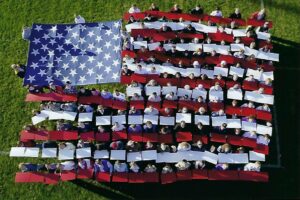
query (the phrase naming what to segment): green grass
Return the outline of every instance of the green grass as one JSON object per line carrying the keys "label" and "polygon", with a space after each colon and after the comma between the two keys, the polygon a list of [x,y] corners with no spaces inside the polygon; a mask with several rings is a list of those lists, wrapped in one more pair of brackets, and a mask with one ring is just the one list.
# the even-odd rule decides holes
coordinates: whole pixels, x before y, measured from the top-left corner
{"label": "green grass", "polygon": [[[224,183],[231,188],[237,188],[237,194],[228,193],[228,187],[219,186],[223,183],[194,182],[190,183],[180,183],[169,186],[163,186],[144,185],[140,186],[116,185],[105,185],[89,181],[70,183],[61,183],[57,186],[48,186],[36,184],[14,184],[14,177],[18,163],[31,160],[10,158],[3,153],[0,154],[0,199],[112,199],[121,199],[126,197],[122,194],[133,197],[163,198],[169,197],[178,198],[184,196],[200,196],[206,195],[221,196],[240,195],[253,196],[258,195],[271,197],[284,198],[299,196],[298,172],[291,174],[293,170],[298,171],[297,167],[299,163],[298,154],[293,155],[300,150],[296,142],[299,137],[296,134],[299,127],[296,113],[299,108],[295,101],[299,102],[299,85],[298,81],[299,69],[299,59],[300,27],[299,23],[300,11],[300,5],[299,0],[265,1],[268,17],[275,24],[272,33],[274,37],[275,51],[280,53],[281,61],[275,74],[276,82],[276,99],[278,122],[282,151],[282,157],[284,169],[278,170],[271,174],[271,182],[267,184],[252,185],[245,183]],[[32,109],[37,108],[37,105],[23,102],[27,91],[22,86],[22,81],[16,77],[10,68],[10,64],[18,62],[26,63],[28,43],[21,39],[21,30],[23,25],[29,26],[33,23],[68,23],[73,22],[73,14],[80,14],[90,22],[109,20],[115,20],[121,18],[123,13],[127,11],[132,3],[136,3],[143,11],[149,7],[150,1],[142,0],[137,1],[121,0],[75,0],[26,0],[0,0],[0,66],[1,72],[0,85],[0,152],[7,152],[16,145],[20,131],[23,125],[30,122]],[[202,1],[190,0],[178,0],[176,2],[186,11],[201,2],[207,14],[218,4],[226,17],[236,7],[240,8],[244,18],[261,7],[260,1],[256,0],[231,1],[211,0]],[[167,0],[152,0],[164,11],[169,10],[174,2]],[[220,187],[221,191],[216,193],[211,189]]]}

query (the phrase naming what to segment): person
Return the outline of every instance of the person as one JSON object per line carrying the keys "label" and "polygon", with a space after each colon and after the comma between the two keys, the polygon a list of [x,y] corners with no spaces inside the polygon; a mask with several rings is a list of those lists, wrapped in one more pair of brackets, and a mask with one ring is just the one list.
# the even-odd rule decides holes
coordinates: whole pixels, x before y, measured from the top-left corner
{"label": "person", "polygon": [[166,152],[170,152],[170,146],[164,143],[160,143],[162,144],[157,145],[157,152],[159,153]]}
{"label": "person", "polygon": [[123,150],[124,148],[123,142],[121,141],[115,141],[111,142],[109,146],[111,148],[109,149],[116,150]]}
{"label": "person", "polygon": [[222,15],[223,17],[222,12],[218,6],[216,9],[217,10],[212,11],[210,14],[211,16],[222,17]]}
{"label": "person", "polygon": [[31,27],[27,27],[23,26],[22,31],[22,39],[26,40],[30,40],[31,32],[32,28],[31,30]]}
{"label": "person", "polygon": [[156,172],[157,169],[155,165],[149,164],[148,163],[144,170],[144,172],[148,173],[152,173]]}
{"label": "person", "polygon": [[136,162],[133,161],[129,163],[130,168],[129,168],[131,172],[138,173],[140,171],[140,167],[138,166]]}
{"label": "person", "polygon": [[271,110],[268,104],[264,104],[262,105],[257,107],[256,110],[267,111],[267,112],[271,112]]}
{"label": "person", "polygon": [[143,127],[144,129],[144,133],[155,133],[156,131],[156,125],[152,125],[154,124],[150,121],[147,121]]}
{"label": "person", "polygon": [[101,97],[105,99],[112,99],[113,95],[111,94],[112,93],[107,90],[109,89],[103,89],[101,92]]}
{"label": "person", "polygon": [[165,99],[168,100],[177,100],[178,98],[172,90],[170,93],[166,94]]}
{"label": "person", "polygon": [[266,19],[266,13],[264,8],[262,9],[261,10],[254,13],[252,13],[250,18],[253,19],[260,21],[262,21]]}
{"label": "person", "polygon": [[70,81],[67,81],[64,87],[63,93],[64,92],[66,94],[76,94],[77,92],[76,87],[72,85]]}
{"label": "person", "polygon": [[202,15],[204,12],[203,8],[198,4],[199,5],[195,5],[197,6],[191,10],[190,13],[194,15]]}
{"label": "person", "polygon": [[189,143],[185,142],[182,142],[178,144],[177,152],[178,151],[187,151],[191,150],[191,145]]}
{"label": "person", "polygon": [[268,134],[264,134],[266,135],[259,135],[257,138],[257,144],[259,144],[268,145],[270,142],[270,135]]}
{"label": "person", "polygon": [[166,163],[164,167],[163,167],[161,172],[162,174],[171,173],[173,172],[173,169],[170,164]]}
{"label": "person", "polygon": [[199,151],[204,152],[205,150],[205,146],[204,146],[202,141],[200,140],[199,140],[191,146],[193,151]]}
{"label": "person", "polygon": [[75,150],[76,149],[75,145],[70,142],[63,142],[58,145],[58,146],[60,150],[64,149],[65,150]]}
{"label": "person", "polygon": [[182,13],[182,11],[179,6],[178,4],[174,4],[174,5],[170,11],[172,13]]}
{"label": "person", "polygon": [[[128,21],[127,24],[131,24],[136,22],[136,21],[133,16],[130,16]],[[126,42],[123,43],[129,45],[129,44],[126,40]]]}
{"label": "person", "polygon": [[126,162],[122,163],[118,160],[116,160],[114,164],[114,167],[113,168],[115,172],[128,172],[128,167],[126,163],[124,163]]}
{"label": "person", "polygon": [[142,133],[142,129],[141,125],[137,124],[131,124],[128,128],[128,133]]}
{"label": "person", "polygon": [[186,132],[190,131],[190,130],[185,121],[181,121],[181,122],[176,124],[174,128],[175,132]]}
{"label": "person", "polygon": [[50,173],[52,174],[56,172],[57,168],[57,164],[56,163],[52,163],[50,164],[45,164],[45,167],[49,174]]}
{"label": "person", "polygon": [[181,31],[184,33],[192,33],[190,34],[196,33],[196,29],[190,24],[189,24]]}
{"label": "person", "polygon": [[14,71],[16,75],[20,78],[24,78],[25,76],[25,66],[20,64],[12,64],[11,67]]}
{"label": "person", "polygon": [[141,115],[141,111],[136,109],[134,106],[131,106],[129,111],[129,115]]}
{"label": "person", "polygon": [[260,172],[261,167],[261,163],[258,161],[254,162],[256,163],[249,163],[244,166],[244,171],[253,171]]}
{"label": "person", "polygon": [[159,9],[156,5],[155,3],[151,3],[150,7],[149,8],[150,11],[159,11]]}
{"label": "person", "polygon": [[95,174],[101,172],[108,172],[112,173],[113,171],[113,167],[111,163],[107,160],[103,159],[102,160],[96,159],[94,165],[94,172]]}
{"label": "person", "polygon": [[256,139],[257,137],[256,131],[248,131],[244,133],[243,136],[243,137],[247,138]]}
{"label": "person", "polygon": [[126,99],[126,97],[124,93],[122,93],[117,89],[116,88],[113,94],[113,98],[116,100],[125,101]]}
{"label": "person", "polygon": [[82,169],[83,170],[91,168],[91,163],[90,159],[78,159],[78,169]]}
{"label": "person", "polygon": [[234,13],[230,14],[229,18],[234,19],[241,19],[242,18],[239,8],[235,8],[235,9]]}
{"label": "person", "polygon": [[[171,27],[167,26],[166,22],[165,24],[164,22],[159,30],[161,31],[159,32],[168,32],[172,31]],[[161,46],[162,46],[162,45],[161,44]],[[155,48],[155,50],[156,50],[156,49]]]}
{"label": "person", "polygon": [[127,145],[126,143],[126,147],[127,151],[131,152],[135,152],[140,151],[141,147],[140,143],[136,142],[132,140],[128,140]]}
{"label": "person", "polygon": [[181,171],[189,169],[191,165],[191,163],[184,159],[185,160],[179,161],[179,162],[175,164],[175,166],[177,169],[177,170]]}
{"label": "person", "polygon": [[129,10],[128,13],[132,13],[130,14],[135,13],[140,13],[141,12],[140,9],[135,5],[137,4],[132,4],[132,5]]}
{"label": "person", "polygon": [[219,163],[221,164],[217,164],[215,167],[216,170],[221,170],[219,171],[227,170],[229,167],[230,166],[226,163]]}
{"label": "person", "polygon": [[263,26],[260,26],[257,30],[260,32],[268,33],[269,31],[269,22],[265,22]]}
{"label": "person", "polygon": [[58,168],[62,171],[70,171],[75,169],[75,162],[73,161],[67,161],[63,162],[59,164],[58,163]]}
{"label": "person", "polygon": [[77,15],[75,14],[74,16],[75,20],[74,18],[75,23],[79,24],[80,23],[86,23],[85,19],[80,15],[75,16]]}
{"label": "person", "polygon": [[117,122],[116,121],[112,127],[112,131],[121,131],[125,129],[125,126],[122,124],[120,124]]}
{"label": "person", "polygon": [[226,143],[222,145],[221,145],[217,148],[217,152],[222,153],[230,153],[231,151],[231,145],[227,143]]}
{"label": "person", "polygon": [[37,164],[27,163],[20,163],[19,166],[18,166],[22,173],[23,172],[28,172],[39,171],[39,168],[40,170],[43,166]]}
{"label": "person", "polygon": [[160,102],[161,101],[161,97],[159,95],[158,96],[156,92],[153,92],[150,96],[149,94],[148,101],[153,102]]}
{"label": "person", "polygon": [[204,169],[205,165],[206,167],[205,161],[201,160],[198,160],[194,162],[195,169]]}
{"label": "person", "polygon": [[144,114],[147,115],[158,115],[159,113],[159,111],[151,105],[149,105],[146,109],[145,107]]}

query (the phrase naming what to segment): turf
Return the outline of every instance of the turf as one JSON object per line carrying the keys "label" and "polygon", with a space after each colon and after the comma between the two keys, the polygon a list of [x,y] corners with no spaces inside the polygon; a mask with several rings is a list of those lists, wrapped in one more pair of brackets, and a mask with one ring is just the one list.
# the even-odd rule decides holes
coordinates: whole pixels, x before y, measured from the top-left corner
{"label": "turf", "polygon": [[[132,3],[136,3],[143,11],[149,7],[150,1],[144,0],[135,1],[123,0],[39,0],[22,1],[18,0],[1,0],[0,5],[0,67],[1,71],[0,82],[0,180],[0,199],[112,199],[135,198],[163,198],[202,197],[206,196],[215,197],[240,197],[251,198],[255,196],[282,199],[299,197],[299,147],[298,143],[299,121],[296,114],[299,110],[300,90],[298,81],[299,71],[299,60],[300,26],[298,21],[300,16],[300,5],[299,0],[269,1],[264,2],[268,14],[268,18],[273,21],[275,25],[272,31],[275,48],[275,52],[279,52],[281,61],[277,66],[275,75],[276,113],[281,144],[282,162],[283,168],[272,170],[270,184],[261,184],[226,182],[211,182],[203,181],[188,183],[184,182],[166,186],[154,185],[118,185],[114,184],[108,185],[99,184],[92,181],[78,181],[60,184],[56,186],[49,186],[34,184],[14,184],[14,177],[19,162],[30,161],[30,159],[10,159],[7,154],[11,146],[15,146],[18,140],[19,132],[23,125],[30,122],[32,109],[37,108],[36,104],[24,103],[26,89],[22,88],[22,80],[17,78],[11,70],[10,65],[17,62],[26,63],[28,43],[21,39],[21,30],[23,25],[29,26],[33,23],[72,23],[74,14],[80,14],[90,22],[109,20],[115,20],[121,18],[123,13],[127,11]],[[261,2],[257,0],[242,0],[238,1],[230,0],[208,0],[204,1],[188,0],[178,0],[177,3],[186,11],[200,2],[207,14],[218,5],[222,8],[223,13],[226,17],[235,7],[239,7],[244,18],[261,7]],[[164,11],[169,10],[174,2],[167,0],[152,0]],[[119,87],[117,84],[112,87]]]}

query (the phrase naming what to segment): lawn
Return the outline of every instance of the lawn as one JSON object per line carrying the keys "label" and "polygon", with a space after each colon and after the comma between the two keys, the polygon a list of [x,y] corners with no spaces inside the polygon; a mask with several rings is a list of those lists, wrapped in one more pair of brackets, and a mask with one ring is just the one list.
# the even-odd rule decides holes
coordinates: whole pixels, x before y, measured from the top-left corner
{"label": "lawn", "polygon": [[[263,184],[201,181],[195,182],[184,182],[166,186],[156,185],[133,185],[99,184],[92,181],[78,181],[67,183],[61,183],[56,186],[49,186],[34,184],[14,184],[14,178],[18,163],[31,160],[29,159],[13,159],[8,157],[7,153],[11,147],[16,145],[20,131],[23,125],[30,122],[32,108],[38,108],[36,104],[25,103],[24,99],[27,91],[22,86],[22,80],[17,78],[11,70],[10,65],[17,62],[26,63],[28,43],[21,39],[21,30],[24,25],[29,26],[33,23],[68,23],[73,22],[74,13],[83,15],[90,22],[121,19],[123,13],[127,11],[132,3],[136,3],[141,10],[147,9],[151,1],[141,0],[137,1],[121,0],[38,0],[1,0],[0,5],[0,66],[2,74],[0,78],[0,131],[0,193],[0,199],[112,199],[135,198],[161,198],[202,197],[206,196],[223,197],[237,196],[252,197],[257,196],[284,199],[294,197],[300,197],[298,180],[299,176],[299,126],[300,118],[296,115],[299,110],[300,96],[300,90],[298,80],[299,75],[300,31],[299,19],[300,15],[300,5],[299,0],[272,0],[264,2],[268,14],[268,18],[273,21],[274,25],[272,32],[276,52],[280,53],[280,62],[277,66],[275,77],[276,113],[281,147],[282,161],[282,168],[271,170],[271,179],[269,184]],[[239,7],[244,18],[261,7],[260,0],[209,0],[203,1],[197,0],[179,0],[175,1],[186,11],[199,3],[204,7],[206,13],[210,12],[218,5],[222,8],[223,14],[227,17],[235,7]],[[163,12],[170,9],[174,1],[164,0],[153,0]],[[43,163],[48,161],[39,160]]]}

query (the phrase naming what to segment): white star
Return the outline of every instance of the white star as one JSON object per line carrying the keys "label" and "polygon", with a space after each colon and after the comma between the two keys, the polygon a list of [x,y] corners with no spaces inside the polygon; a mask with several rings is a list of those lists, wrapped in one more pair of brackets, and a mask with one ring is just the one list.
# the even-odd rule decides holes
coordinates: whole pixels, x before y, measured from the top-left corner
{"label": "white star", "polygon": [[54,64],[49,62],[48,62],[46,67],[49,68],[50,71],[53,67],[54,69]]}
{"label": "white star", "polygon": [[120,64],[119,60],[113,60],[113,66],[117,66],[116,67]]}
{"label": "white star", "polygon": [[119,22],[115,22],[114,25],[115,28],[117,28],[121,25],[120,24]]}
{"label": "white star", "polygon": [[81,70],[85,70],[83,69],[86,68],[86,64],[84,63],[80,63],[79,69],[80,68]]}
{"label": "white star", "polygon": [[68,76],[63,76],[63,80],[61,80],[65,83],[71,80],[69,78]]}
{"label": "white star", "polygon": [[54,56],[54,51],[48,51],[48,56],[50,57]]}
{"label": "white star", "polygon": [[53,82],[52,76],[47,76],[47,78],[45,79],[48,83]]}
{"label": "white star", "polygon": [[110,65],[109,67],[108,65],[104,71],[108,74],[110,73],[111,69]]}
{"label": "white star", "polygon": [[35,30],[39,32],[39,31],[43,30],[42,27],[42,25],[36,25],[34,29]]}
{"label": "white star", "polygon": [[104,79],[102,74],[97,74],[96,77],[97,75],[96,80],[97,78],[100,82],[103,78]]}
{"label": "white star", "polygon": [[69,32],[68,33],[72,30],[71,26],[66,26],[65,31]]}
{"label": "white star", "polygon": [[79,50],[79,45],[78,44],[75,44],[75,46],[74,44],[72,48],[75,52],[78,48]]}
{"label": "white star", "polygon": [[55,57],[57,58],[53,61],[56,61],[58,63],[62,62],[62,61],[61,57]]}
{"label": "white star", "polygon": [[91,76],[93,76],[91,75],[95,73],[92,68],[90,70],[89,68],[87,74],[89,74]]}
{"label": "white star", "polygon": [[93,61],[96,59],[92,56],[89,56],[88,58],[88,62],[93,63]]}
{"label": "white star", "polygon": [[29,66],[32,67],[34,70],[39,67],[38,64],[39,63],[34,63],[34,62]]}
{"label": "white star", "polygon": [[95,47],[93,43],[90,43],[87,48],[91,50],[93,50]]}
{"label": "white star", "polygon": [[113,52],[114,50],[116,53],[121,50],[120,46],[114,46]]}
{"label": "white star", "polygon": [[63,56],[67,57],[71,55],[70,52],[71,51],[65,51],[63,54]]}
{"label": "white star", "polygon": [[39,54],[39,53],[38,49],[33,49],[31,53],[32,54],[35,56]]}
{"label": "white star", "polygon": [[72,62],[74,62],[72,63],[78,62],[78,57],[76,56],[72,56],[71,61]]}
{"label": "white star", "polygon": [[59,39],[63,38],[64,37],[62,33],[57,33],[57,36],[55,36]]}
{"label": "white star", "polygon": [[106,44],[104,45],[107,49],[108,48],[111,46],[111,42],[109,41],[104,43]]}
{"label": "white star", "polygon": [[58,50],[60,52],[64,50],[63,45],[57,45],[59,46],[55,49]]}
{"label": "white star", "polygon": [[117,34],[115,35],[114,35],[112,39],[115,40],[117,40],[121,37]]}
{"label": "white star", "polygon": [[45,56],[41,56],[41,59],[39,61],[43,63],[48,61],[47,56],[43,57]]}
{"label": "white star", "polygon": [[57,77],[61,76],[62,74],[61,75],[61,70],[55,70],[54,76],[55,75]]}
{"label": "white star", "polygon": [[47,46],[47,44],[44,45],[43,43],[41,49],[45,51],[44,52],[49,49]]}
{"label": "white star", "polygon": [[104,59],[109,60],[111,57],[109,53],[107,53],[106,55],[105,53]]}
{"label": "white star", "polygon": [[46,40],[50,38],[51,37],[47,34],[44,34],[42,38]]}
{"label": "white star", "polygon": [[105,34],[109,36],[112,34],[112,31],[113,30],[109,29],[105,31],[107,32]]}
{"label": "white star", "polygon": [[113,72],[112,79],[117,80],[115,79],[119,78],[119,75],[117,71],[116,73],[114,73]]}
{"label": "white star", "polygon": [[72,43],[71,40],[72,39],[65,39],[65,44],[67,44],[67,45]]}
{"label": "white star", "polygon": [[80,35],[76,32],[72,33],[72,34],[71,38],[72,37],[75,39],[77,39],[75,38],[79,36]]}
{"label": "white star", "polygon": [[85,42],[86,42],[84,38],[79,38],[79,43],[82,44]]}
{"label": "white star", "polygon": [[103,40],[101,36],[96,36],[96,41],[99,42]]}
{"label": "white star", "polygon": [[76,69],[71,69],[70,72],[71,76],[73,77],[77,74]]}
{"label": "white star", "polygon": [[53,45],[56,43],[55,39],[50,39],[50,42],[49,43]]}
{"label": "white star", "polygon": [[104,51],[102,49],[102,47],[101,49],[100,47],[96,49],[96,53],[99,54]]}
{"label": "white star", "polygon": [[39,43],[40,43],[40,39],[38,38],[34,38],[34,40],[32,41],[35,45]]}
{"label": "white star", "polygon": [[65,71],[66,70],[69,68],[69,64],[68,63],[64,63],[62,67]]}
{"label": "white star", "polygon": [[89,31],[87,35],[90,37],[94,36],[95,35],[93,31]]}
{"label": "white star", "polygon": [[102,62],[98,62],[96,66],[100,69],[100,68],[104,66]]}
{"label": "white star", "polygon": [[82,83],[86,81],[86,80],[85,76],[80,76],[79,81]]}
{"label": "white star", "polygon": [[80,23],[79,28],[81,31],[86,30],[86,26],[81,24]]}
{"label": "white star", "polygon": [[47,74],[46,73],[45,71],[47,70],[43,70],[41,68],[38,74],[42,77]]}
{"label": "white star", "polygon": [[57,25],[53,26],[50,30],[51,31],[54,33],[56,33],[57,29]]}
{"label": "white star", "polygon": [[29,75],[29,78],[26,80],[30,81],[31,84],[34,80],[35,82],[35,75],[33,76]]}
{"label": "white star", "polygon": [[83,49],[78,53],[83,56],[84,55],[86,55],[86,51],[87,50]]}

